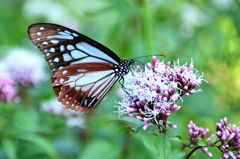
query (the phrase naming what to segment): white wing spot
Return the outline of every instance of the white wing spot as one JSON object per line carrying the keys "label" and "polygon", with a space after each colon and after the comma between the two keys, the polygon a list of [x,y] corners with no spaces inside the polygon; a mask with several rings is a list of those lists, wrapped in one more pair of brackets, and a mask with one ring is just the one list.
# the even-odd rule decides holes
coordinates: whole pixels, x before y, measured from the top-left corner
{"label": "white wing spot", "polygon": [[76,71],[81,72],[86,72],[86,70],[84,69],[79,69]]}
{"label": "white wing spot", "polygon": [[50,63],[50,65],[53,65],[53,63]]}
{"label": "white wing spot", "polygon": [[68,34],[70,34],[72,33],[67,30],[63,31]]}
{"label": "white wing spot", "polygon": [[44,27],[40,27],[40,30],[44,30]]}
{"label": "white wing spot", "polygon": [[87,55],[82,52],[77,50],[73,50],[72,52],[71,50],[71,54],[73,58],[78,59],[76,58],[80,58],[87,57],[85,56]]}
{"label": "white wing spot", "polygon": [[64,79],[60,78],[60,80],[59,80],[61,84],[63,83]]}
{"label": "white wing spot", "polygon": [[57,40],[51,40],[51,43],[56,44],[60,42]]}
{"label": "white wing spot", "polygon": [[[48,36],[47,39],[52,39],[50,38],[55,39],[55,38],[58,39],[65,39],[72,40],[75,38],[73,36],[69,36],[69,35],[65,33],[67,35],[56,35]],[[59,33],[60,33],[60,32],[59,31]]]}
{"label": "white wing spot", "polygon": [[77,91],[82,87],[75,87],[75,90]]}
{"label": "white wing spot", "polygon": [[57,30],[60,31],[59,27]]}
{"label": "white wing spot", "polygon": [[74,105],[75,104],[70,105],[73,107]]}
{"label": "white wing spot", "polygon": [[75,103],[78,101],[74,100]]}
{"label": "white wing spot", "polygon": [[49,56],[50,54],[51,53],[47,53],[46,56]]}
{"label": "white wing spot", "polygon": [[37,32],[37,35],[41,35],[41,32]]}
{"label": "white wing spot", "polygon": [[52,60],[49,60],[49,62],[52,62]]}
{"label": "white wing spot", "polygon": [[69,101],[67,101],[66,104],[69,104]]}
{"label": "white wing spot", "polygon": [[64,74],[68,73],[67,72],[67,70],[65,70],[61,73]]}
{"label": "white wing spot", "polygon": [[45,45],[48,45],[48,42],[45,41],[41,44]]}
{"label": "white wing spot", "polygon": [[67,45],[67,49],[70,50],[71,50],[75,49],[73,45]]}
{"label": "white wing spot", "polygon": [[59,62],[59,58],[57,56],[54,60],[54,62]]}
{"label": "white wing spot", "polygon": [[61,66],[58,68],[59,70],[63,68],[65,67]]}
{"label": "white wing spot", "polygon": [[55,48],[51,48],[50,51],[51,52],[55,52]]}
{"label": "white wing spot", "polygon": [[68,95],[65,95],[65,97],[68,97]]}
{"label": "white wing spot", "polygon": [[40,39],[41,38],[37,38],[38,42]]}
{"label": "white wing spot", "polygon": [[75,107],[78,108],[78,106]]}
{"label": "white wing spot", "polygon": [[47,52],[47,49],[45,49],[44,52]]}
{"label": "white wing spot", "polygon": [[63,52],[65,50],[64,45],[61,45],[60,47],[60,51]]}
{"label": "white wing spot", "polygon": [[72,33],[73,36],[78,37],[78,34],[74,33]]}
{"label": "white wing spot", "polygon": [[63,59],[65,62],[68,61],[72,60],[72,58],[68,53],[64,53],[66,54],[63,54]]}

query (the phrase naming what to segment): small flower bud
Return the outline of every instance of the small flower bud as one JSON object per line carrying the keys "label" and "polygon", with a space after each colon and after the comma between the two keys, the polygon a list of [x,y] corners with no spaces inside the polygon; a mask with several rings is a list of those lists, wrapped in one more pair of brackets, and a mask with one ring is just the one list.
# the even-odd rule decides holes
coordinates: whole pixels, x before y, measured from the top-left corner
{"label": "small flower bud", "polygon": [[157,60],[157,57],[156,56],[152,56],[152,60],[153,64],[155,64]]}
{"label": "small flower bud", "polygon": [[152,68],[152,64],[149,62],[148,61],[147,66],[148,68]]}
{"label": "small flower bud", "polygon": [[137,68],[139,72],[142,72],[142,70],[140,66],[138,65],[137,64]]}

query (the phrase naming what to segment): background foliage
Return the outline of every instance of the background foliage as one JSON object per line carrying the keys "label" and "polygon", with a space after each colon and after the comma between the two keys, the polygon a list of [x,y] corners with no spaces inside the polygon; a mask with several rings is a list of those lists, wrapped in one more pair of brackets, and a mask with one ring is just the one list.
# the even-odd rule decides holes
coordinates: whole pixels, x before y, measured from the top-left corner
{"label": "background foliage", "polygon": [[[182,64],[193,59],[197,69],[204,73],[204,78],[209,82],[202,85],[203,93],[198,93],[184,99],[182,105],[186,106],[168,119],[178,125],[177,132],[186,138],[188,129],[187,124],[192,120],[203,127],[209,127],[211,134],[215,132],[215,123],[227,115],[229,123],[238,123],[240,119],[239,105],[240,101],[240,77],[239,73],[240,67],[240,5],[238,0],[200,0],[196,1],[178,0],[165,1],[159,0],[152,0],[145,3],[141,0],[91,0],[87,1],[81,0],[11,0],[7,1],[1,0],[0,5],[0,58],[4,59],[11,48],[21,47],[42,54],[30,41],[27,34],[27,29],[30,24],[41,22],[56,23],[70,27],[92,38],[110,48],[123,59],[128,59],[145,55],[161,54],[165,55],[164,61],[171,61],[179,59]],[[118,118],[118,114],[112,112],[118,108],[113,107],[120,99],[116,94],[119,84],[112,89],[97,109],[89,114],[83,115],[86,127],[69,127],[62,116],[47,113],[41,110],[41,103],[54,97],[49,76],[46,82],[40,83],[39,86],[18,87],[21,99],[20,103],[10,103],[4,102],[0,103],[0,158],[77,158],[81,159],[90,158],[140,158],[155,158],[156,149],[150,144],[153,139],[144,133],[132,134],[125,132],[117,133],[113,130],[123,126],[127,123],[107,123]],[[203,152],[197,150],[195,158],[208,158]],[[171,148],[182,148],[180,144],[173,142]],[[213,149],[214,159],[221,155],[218,151]],[[139,59],[144,63],[151,60],[151,57]],[[50,70],[45,62],[45,67],[50,76]]]}

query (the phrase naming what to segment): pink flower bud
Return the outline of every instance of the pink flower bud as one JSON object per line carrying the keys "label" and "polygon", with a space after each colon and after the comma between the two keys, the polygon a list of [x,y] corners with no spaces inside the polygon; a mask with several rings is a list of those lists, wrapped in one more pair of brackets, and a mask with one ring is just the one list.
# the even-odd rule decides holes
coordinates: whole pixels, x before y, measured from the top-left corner
{"label": "pink flower bud", "polygon": [[148,68],[152,68],[152,64],[149,62],[148,61],[147,66]]}
{"label": "pink flower bud", "polygon": [[170,124],[168,125],[172,128],[177,128],[177,125],[175,124]]}
{"label": "pink flower bud", "polygon": [[142,72],[142,70],[140,66],[138,65],[137,64],[137,68],[139,72]]}
{"label": "pink flower bud", "polygon": [[227,117],[225,117],[224,119],[223,117],[224,125],[227,125]]}
{"label": "pink flower bud", "polygon": [[137,115],[136,118],[143,121],[143,118],[141,116]]}
{"label": "pink flower bud", "polygon": [[182,66],[181,71],[181,73],[184,72],[185,68],[186,67]]}
{"label": "pink flower bud", "polygon": [[210,157],[212,157],[212,153],[210,152],[205,153]]}
{"label": "pink flower bud", "polygon": [[166,66],[170,66],[170,61],[166,63]]}
{"label": "pink flower bud", "polygon": [[155,65],[157,58],[156,56],[152,56],[153,65],[154,63]]}
{"label": "pink flower bud", "polygon": [[148,123],[147,123],[143,126],[143,130],[146,130],[148,127],[150,123],[149,121]]}

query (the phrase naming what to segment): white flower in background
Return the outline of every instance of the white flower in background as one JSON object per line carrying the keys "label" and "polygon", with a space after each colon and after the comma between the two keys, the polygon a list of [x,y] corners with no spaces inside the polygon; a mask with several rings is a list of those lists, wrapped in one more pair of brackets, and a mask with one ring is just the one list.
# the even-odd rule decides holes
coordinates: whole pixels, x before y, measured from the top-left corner
{"label": "white flower in background", "polygon": [[180,28],[180,32],[182,35],[183,36],[188,37],[192,36],[193,32],[195,28],[200,26],[204,24],[206,21],[207,20],[206,15],[197,8],[195,6],[188,4],[186,4],[182,9],[182,14],[180,16],[182,22]]}
{"label": "white flower in background", "polygon": [[53,23],[55,23],[60,24],[73,29],[77,29],[78,27],[77,21],[74,19],[72,15],[67,12],[65,8],[66,8],[56,1],[50,0],[40,0],[42,1],[34,0],[27,0],[24,5],[24,10],[25,16],[28,16],[28,18],[37,19],[35,18],[42,17],[47,18],[47,20]]}
{"label": "white flower in background", "polygon": [[42,110],[51,114],[55,114],[59,115],[64,111],[65,107],[59,102],[58,102],[56,98],[53,98],[47,101],[44,101],[41,105]]}
{"label": "white flower in background", "polygon": [[42,110],[49,113],[50,114],[60,115],[66,118],[66,124],[70,127],[78,127],[85,128],[85,115],[81,113],[76,112],[72,110],[68,109],[58,101],[57,100],[56,98],[53,98],[49,100],[42,103],[41,106]]}
{"label": "white flower in background", "polygon": [[236,7],[237,5],[234,0],[211,0],[212,3],[216,6],[221,9],[232,9],[232,7]]}
{"label": "white flower in background", "polygon": [[45,60],[44,62],[44,57],[32,51],[22,48],[14,48],[10,50],[7,56],[3,61],[4,65],[17,81],[18,82],[25,86],[32,84],[36,86],[40,83],[49,79],[49,77],[46,71],[45,70],[44,66]]}

